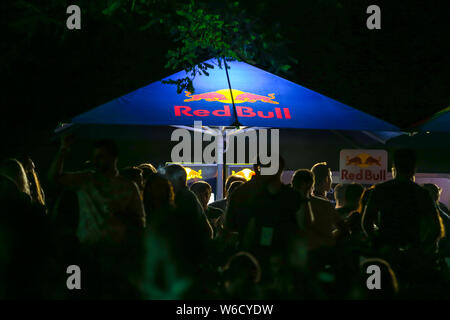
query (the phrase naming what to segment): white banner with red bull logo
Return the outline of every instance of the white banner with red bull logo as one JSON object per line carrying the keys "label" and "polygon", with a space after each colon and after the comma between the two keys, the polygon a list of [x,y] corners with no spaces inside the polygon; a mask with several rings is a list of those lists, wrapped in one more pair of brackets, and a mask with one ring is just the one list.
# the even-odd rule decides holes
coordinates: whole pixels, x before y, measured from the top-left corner
{"label": "white banner with red bull logo", "polygon": [[387,176],[388,154],[386,150],[375,150],[353,149],[345,149],[340,151],[340,177],[341,183],[350,183],[354,182],[364,184],[374,184],[385,181]]}

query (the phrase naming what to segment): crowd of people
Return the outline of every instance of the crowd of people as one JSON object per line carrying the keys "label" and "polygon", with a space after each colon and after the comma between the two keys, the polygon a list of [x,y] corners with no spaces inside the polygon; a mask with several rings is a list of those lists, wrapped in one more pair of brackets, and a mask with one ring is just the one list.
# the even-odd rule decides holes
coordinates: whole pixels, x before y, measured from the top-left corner
{"label": "crowd of people", "polygon": [[[419,185],[414,182],[416,159],[413,151],[404,149],[395,151],[393,162],[393,179],[373,186],[364,186],[356,183],[333,186],[331,170],[326,162],[317,163],[311,169],[296,169],[289,186],[280,181],[286,163],[281,156],[278,173],[269,176],[260,174],[261,165],[254,164],[255,175],[248,181],[237,175],[228,176],[225,185],[225,198],[211,203],[212,186],[203,180],[188,185],[186,171],[181,165],[171,164],[157,169],[148,162],[118,170],[119,149],[112,140],[100,140],[95,143],[90,168],[72,173],[64,170],[64,162],[74,141],[68,136],[62,139],[61,145],[48,174],[38,175],[31,158],[5,159],[0,166],[0,192],[2,207],[0,218],[0,299],[34,298],[57,299],[382,299],[450,298],[450,242],[444,231],[450,226],[449,210],[439,201],[440,188],[433,184]],[[81,290],[69,290],[66,285],[69,265],[78,265],[81,271]],[[370,267],[374,265],[380,269],[380,288],[369,287]]]}

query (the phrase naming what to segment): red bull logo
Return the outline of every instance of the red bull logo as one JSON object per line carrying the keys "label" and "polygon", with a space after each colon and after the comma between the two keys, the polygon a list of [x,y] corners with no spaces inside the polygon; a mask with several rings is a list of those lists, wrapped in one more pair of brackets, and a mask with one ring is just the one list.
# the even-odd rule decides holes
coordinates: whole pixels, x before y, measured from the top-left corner
{"label": "red bull logo", "polygon": [[370,184],[385,181],[387,172],[387,152],[384,150],[364,150],[361,149],[357,150],[341,150],[340,161],[340,179],[344,182],[357,182]]}
{"label": "red bull logo", "polygon": [[[174,106],[174,110],[175,116],[204,117],[212,116],[225,117],[231,117],[231,111],[230,104],[232,104],[231,94],[229,88],[216,91],[197,94],[193,94],[185,90],[185,94],[188,99],[183,100],[187,102],[203,101],[210,102],[220,102],[224,103],[224,107],[211,111],[209,110],[199,109],[189,106]],[[291,119],[291,116],[289,108],[276,107],[271,110],[254,110],[252,107],[236,105],[236,112],[238,117],[253,117],[266,118],[287,119]],[[233,98],[235,104],[242,103],[250,103],[261,102],[276,105],[280,104],[275,99],[275,93],[270,93],[266,96],[238,90],[232,89]]]}
{"label": "red bull logo", "polygon": [[239,176],[245,178],[248,182],[255,174],[256,173],[252,170],[248,168],[246,168],[242,170],[237,172],[233,171],[232,170],[232,175],[234,175]]}
{"label": "red bull logo", "polygon": [[202,179],[202,170],[200,170],[196,171],[190,168],[186,167],[184,167],[187,175],[187,181],[191,179]]}
{"label": "red bull logo", "polygon": [[346,165],[348,166],[353,165],[351,166],[356,166],[362,168],[366,168],[372,166],[377,166],[381,167],[381,157],[375,158],[370,155],[366,153],[363,153],[351,158],[347,156],[346,161]]}

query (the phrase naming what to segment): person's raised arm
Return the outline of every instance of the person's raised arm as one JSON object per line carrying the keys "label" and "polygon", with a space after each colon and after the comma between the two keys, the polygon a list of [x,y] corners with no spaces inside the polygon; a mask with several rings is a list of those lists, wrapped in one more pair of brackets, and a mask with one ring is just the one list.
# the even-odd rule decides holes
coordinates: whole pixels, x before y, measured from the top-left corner
{"label": "person's raised arm", "polygon": [[90,173],[85,172],[73,173],[68,173],[64,172],[64,161],[67,154],[70,149],[70,147],[73,143],[75,138],[73,135],[69,135],[62,137],[60,147],[55,158],[52,163],[49,174],[49,180],[57,184],[69,187],[80,185],[82,183],[90,176]]}
{"label": "person's raised arm", "polygon": [[45,206],[45,195],[40,183],[37,173],[35,170],[34,162],[32,160],[28,155],[25,155],[23,165],[28,178],[31,183],[30,189],[32,189],[31,192],[33,202],[37,203],[40,205]]}

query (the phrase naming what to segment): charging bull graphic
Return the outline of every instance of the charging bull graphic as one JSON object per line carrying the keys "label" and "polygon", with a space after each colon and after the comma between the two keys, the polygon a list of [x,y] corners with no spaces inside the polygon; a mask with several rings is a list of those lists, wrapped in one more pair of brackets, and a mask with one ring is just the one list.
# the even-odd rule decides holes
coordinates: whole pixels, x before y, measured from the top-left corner
{"label": "charging bull graphic", "polygon": [[351,165],[359,167],[364,168],[372,166],[381,166],[381,157],[375,158],[370,155],[366,153],[363,153],[353,157],[346,156],[346,165],[349,166]]}
{"label": "charging bull graphic", "polygon": [[347,160],[346,165],[362,166],[360,165],[362,165],[362,161],[360,157],[358,156],[351,158],[350,159],[347,155]]}
{"label": "charging bull graphic", "polygon": [[365,163],[366,165],[371,166],[381,166],[381,157],[379,157],[376,159],[370,156],[366,159]]}
{"label": "charging bull graphic", "polygon": [[229,99],[223,94],[216,92],[210,92],[199,94],[192,95],[191,92],[185,91],[186,97],[189,97],[190,99],[183,100],[186,102],[198,101],[203,100],[210,102],[215,101],[225,101]]}
{"label": "charging bull graphic", "polygon": [[232,170],[232,175],[234,175],[239,176],[245,178],[248,182],[255,174],[256,173],[252,170],[248,168],[246,168],[242,170],[237,172],[233,171]]}
{"label": "charging bull graphic", "polygon": [[196,171],[190,168],[186,167],[185,166],[185,170],[187,175],[187,181],[191,179],[202,179],[202,170],[200,170]]}
{"label": "charging bull graphic", "polygon": [[273,100],[274,99],[275,99],[274,93],[269,93],[268,96],[269,97],[250,93],[245,92],[240,94],[236,95],[236,100],[239,102],[249,102],[253,103],[258,101],[261,102],[269,103],[273,104],[277,104],[279,103]]}

